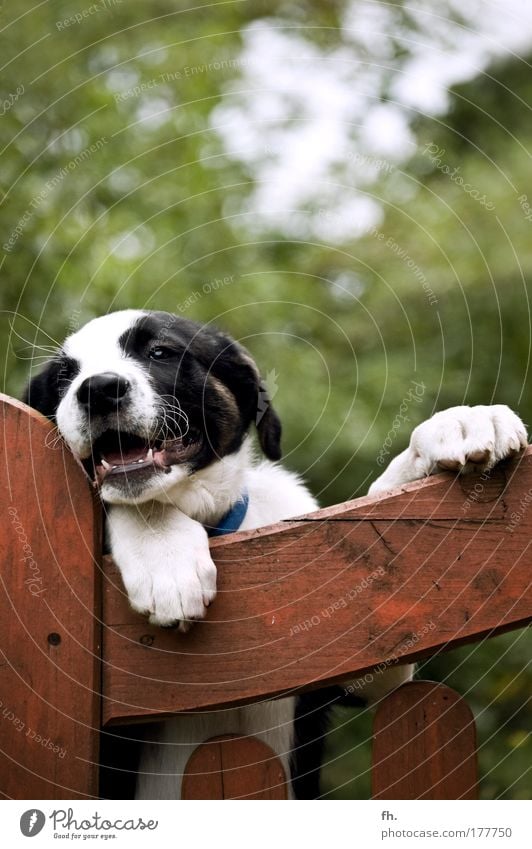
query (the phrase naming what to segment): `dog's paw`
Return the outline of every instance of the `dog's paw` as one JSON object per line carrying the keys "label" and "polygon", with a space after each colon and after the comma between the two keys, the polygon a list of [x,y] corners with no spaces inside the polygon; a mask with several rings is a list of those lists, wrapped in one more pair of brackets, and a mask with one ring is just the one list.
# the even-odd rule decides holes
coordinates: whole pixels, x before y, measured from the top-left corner
{"label": "dog's paw", "polygon": [[466,472],[475,469],[489,470],[502,460],[516,455],[527,446],[527,432],[520,418],[506,405],[478,406],[472,407],[462,406],[454,407],[438,413],[415,429],[412,434],[409,451],[416,477],[422,477],[443,470]]}
{"label": "dog's paw", "polygon": [[179,551],[179,555],[159,557],[158,562],[151,564],[152,569],[139,572],[139,581],[129,581],[126,587],[130,603],[134,610],[148,616],[151,624],[163,627],[177,627],[183,633],[187,632],[194,622],[204,618],[208,607],[216,597],[216,568],[210,556],[208,548],[202,547]]}

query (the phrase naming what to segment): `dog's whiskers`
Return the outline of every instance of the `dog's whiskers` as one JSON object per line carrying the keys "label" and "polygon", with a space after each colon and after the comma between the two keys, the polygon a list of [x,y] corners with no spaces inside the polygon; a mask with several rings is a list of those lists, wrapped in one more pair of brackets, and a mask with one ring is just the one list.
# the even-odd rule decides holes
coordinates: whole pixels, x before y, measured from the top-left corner
{"label": "dog's whiskers", "polygon": [[[162,404],[158,408],[160,416],[160,421],[156,439],[164,435],[164,438],[182,438],[189,432],[190,428],[188,416],[176,402],[175,397],[168,395],[161,395]],[[170,399],[170,403],[164,399]]]}
{"label": "dog's whiskers", "polygon": [[174,430],[170,425],[167,418],[166,413],[162,413],[161,418],[158,423],[158,426],[153,439],[164,441],[169,439],[176,438],[177,435]]}
{"label": "dog's whiskers", "polygon": [[22,355],[13,348],[12,347],[12,352],[16,359],[23,361],[36,362],[40,366],[43,361],[50,361],[50,354],[43,354],[24,356]]}
{"label": "dog's whiskers", "polygon": [[177,412],[165,410],[165,422],[169,422],[173,423],[178,431],[180,436],[184,436],[190,429],[188,419],[185,415],[179,414]]}
{"label": "dog's whiskers", "polygon": [[[38,350],[42,351],[48,355],[51,356],[57,355],[61,348],[61,345],[52,337],[36,325],[34,325],[37,330],[46,336],[54,343],[53,347],[49,344],[45,345],[40,345],[35,341],[26,338],[16,329],[13,320],[10,323],[10,330],[11,334],[26,344],[27,348],[34,350]],[[11,347],[15,354],[13,344],[11,341]]]}

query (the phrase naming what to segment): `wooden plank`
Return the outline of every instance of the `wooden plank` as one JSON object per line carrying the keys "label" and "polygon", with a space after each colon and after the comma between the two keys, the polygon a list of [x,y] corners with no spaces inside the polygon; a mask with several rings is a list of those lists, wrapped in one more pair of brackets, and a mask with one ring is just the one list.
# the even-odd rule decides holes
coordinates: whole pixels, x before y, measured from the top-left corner
{"label": "wooden plank", "polygon": [[186,800],[221,800],[225,799],[222,772],[222,758],[221,743],[218,737],[202,744],[194,751],[187,764],[182,782],[181,799]]}
{"label": "wooden plank", "polygon": [[[485,521],[499,519],[504,520],[507,511],[502,496],[518,471],[520,461],[526,463],[532,449],[528,449],[516,462],[500,464],[489,473],[474,472],[464,475],[442,474],[404,485],[390,495],[366,496],[318,511],[320,520],[339,521],[361,520],[365,518],[389,519],[464,519]],[[306,520],[315,521],[312,513]]]}
{"label": "wooden plank", "polygon": [[372,779],[374,799],[421,799],[444,800],[476,799],[478,787],[475,721],[471,711],[464,699],[445,685],[419,681],[404,685],[385,699],[378,708],[374,722]]}
{"label": "wooden plank", "polygon": [[100,533],[99,512],[95,507],[88,482],[68,451],[49,447],[52,426],[43,417],[13,399],[0,395],[0,411],[3,454],[0,469],[0,514],[3,518],[3,530],[0,536],[0,625],[2,636],[0,655],[0,792],[7,798],[48,799],[97,797],[97,748],[100,723],[99,672],[100,610],[98,594],[98,557]]}
{"label": "wooden plank", "polygon": [[259,739],[252,737],[238,737],[234,735],[226,735],[221,737],[214,738],[199,746],[188,761],[183,778],[182,799],[193,800],[224,800],[235,799],[258,800],[288,799],[288,788],[282,764],[271,748]]}
{"label": "wooden plank", "polygon": [[344,680],[372,669],[409,661],[532,622],[531,566],[532,518],[532,451],[530,447],[522,458],[500,466],[489,479],[471,478],[466,481],[446,474],[409,486],[385,498],[366,498],[271,527],[222,538],[211,543],[219,575],[219,594],[205,622],[196,625],[188,635],[155,628],[130,610],[117,572],[110,560],[105,563],[104,614],[106,626],[104,645],[104,722],[137,721],[182,711],[240,704],[309,687]]}

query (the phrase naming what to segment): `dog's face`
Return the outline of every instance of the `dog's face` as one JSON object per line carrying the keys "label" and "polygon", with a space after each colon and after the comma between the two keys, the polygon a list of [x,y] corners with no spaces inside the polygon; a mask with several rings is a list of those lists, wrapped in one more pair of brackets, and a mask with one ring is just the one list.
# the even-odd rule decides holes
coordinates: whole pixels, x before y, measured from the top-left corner
{"label": "dog's face", "polygon": [[137,503],[159,497],[197,471],[238,450],[252,423],[256,423],[261,447],[270,459],[280,459],[281,424],[269,402],[257,368],[246,350],[223,333],[169,313],[126,310],[95,319],[67,339],[60,352],[27,387],[25,401],[56,422],[59,432],[101,491],[102,498],[111,503]]}

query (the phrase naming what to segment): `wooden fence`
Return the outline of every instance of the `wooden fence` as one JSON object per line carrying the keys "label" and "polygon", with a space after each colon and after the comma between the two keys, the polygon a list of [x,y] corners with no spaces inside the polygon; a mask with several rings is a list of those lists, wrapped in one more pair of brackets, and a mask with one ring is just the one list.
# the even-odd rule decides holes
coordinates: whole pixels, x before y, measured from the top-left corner
{"label": "wooden fence", "polygon": [[[13,399],[0,395],[3,447],[0,500],[3,529],[0,535],[0,790],[5,798],[93,798],[99,795],[98,751],[101,728],[162,719],[178,712],[233,706],[335,683],[399,662],[409,662],[526,625],[532,620],[532,600],[530,592],[532,521],[532,448],[517,460],[500,465],[488,476],[436,476],[384,498],[365,497],[273,526],[216,539],[210,545],[219,571],[219,594],[206,619],[185,636],[154,627],[130,609],[116,567],[101,555],[101,519],[99,505],[74,457],[54,440],[53,428],[43,417]],[[413,682],[388,695],[376,712],[373,740],[373,794],[375,798],[475,798],[477,781],[474,720],[465,701],[448,687],[430,682]],[[259,740],[225,737],[198,748],[189,763],[182,793],[186,798],[285,798],[287,788],[280,763]]]}

